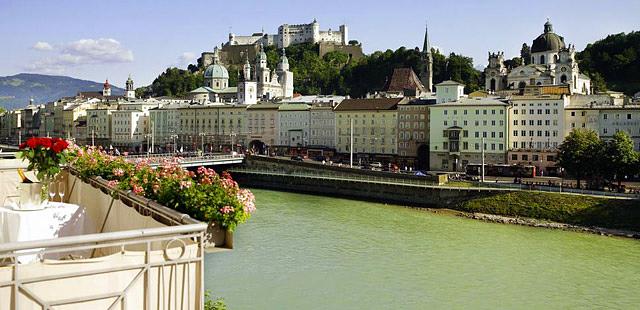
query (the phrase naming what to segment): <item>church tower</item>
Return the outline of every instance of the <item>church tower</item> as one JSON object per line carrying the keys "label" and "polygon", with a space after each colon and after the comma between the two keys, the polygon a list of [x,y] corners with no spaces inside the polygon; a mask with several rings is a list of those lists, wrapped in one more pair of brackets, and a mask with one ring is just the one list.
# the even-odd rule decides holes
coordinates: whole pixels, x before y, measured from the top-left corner
{"label": "church tower", "polygon": [[289,66],[288,59],[286,55],[284,47],[282,50],[282,55],[280,63],[278,65],[277,76],[278,74],[278,82],[282,88],[282,98],[293,98],[293,73],[289,70]]}
{"label": "church tower", "polygon": [[131,77],[131,75],[130,74],[126,82],[126,95],[125,93],[126,98],[133,99],[135,99],[135,94],[134,83]]}
{"label": "church tower", "polygon": [[258,96],[257,95],[257,82],[251,79],[251,66],[248,57],[248,52],[245,58],[245,63],[243,66],[243,75],[242,80],[238,82],[237,92],[238,104],[246,104],[248,105],[257,103]]}
{"label": "church tower", "polygon": [[111,87],[109,83],[108,78],[103,85],[103,88],[102,95],[106,97],[107,96],[111,96]]}
{"label": "church tower", "polygon": [[428,36],[428,26],[425,26],[425,34],[422,52],[422,55],[425,67],[423,71],[420,75],[420,80],[430,94],[433,90],[433,58],[430,44]]}

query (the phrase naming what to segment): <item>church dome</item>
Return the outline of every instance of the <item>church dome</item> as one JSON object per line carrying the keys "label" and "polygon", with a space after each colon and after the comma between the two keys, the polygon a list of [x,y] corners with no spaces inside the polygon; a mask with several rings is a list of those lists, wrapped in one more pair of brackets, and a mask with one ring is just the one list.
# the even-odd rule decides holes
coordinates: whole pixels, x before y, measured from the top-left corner
{"label": "church dome", "polygon": [[215,64],[208,66],[204,73],[204,78],[219,79],[228,79],[229,75],[227,69],[223,66],[218,64]]}
{"label": "church dome", "polygon": [[553,32],[552,24],[548,20],[544,25],[544,33],[539,36],[534,40],[531,48],[531,52],[533,53],[549,51],[558,51],[565,47],[564,39],[558,35]]}

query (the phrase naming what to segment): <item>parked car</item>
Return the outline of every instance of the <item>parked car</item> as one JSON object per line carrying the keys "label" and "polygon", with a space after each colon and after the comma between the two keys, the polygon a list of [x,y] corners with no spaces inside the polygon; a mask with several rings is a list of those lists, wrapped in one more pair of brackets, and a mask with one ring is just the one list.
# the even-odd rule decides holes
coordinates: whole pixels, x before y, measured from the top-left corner
{"label": "parked car", "polygon": [[320,155],[316,156],[314,158],[315,161],[324,161],[327,159],[324,156]]}
{"label": "parked car", "polygon": [[295,161],[299,161],[302,162],[303,160],[303,158],[299,155],[295,155],[291,157],[291,160]]}

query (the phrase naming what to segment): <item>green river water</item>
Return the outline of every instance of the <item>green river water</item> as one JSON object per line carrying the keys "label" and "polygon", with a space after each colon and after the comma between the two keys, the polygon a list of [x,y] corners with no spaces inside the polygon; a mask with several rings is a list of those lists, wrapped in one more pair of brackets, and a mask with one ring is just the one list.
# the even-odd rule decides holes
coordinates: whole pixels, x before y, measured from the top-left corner
{"label": "green river water", "polygon": [[235,234],[235,250],[228,252],[208,255],[205,259],[205,286],[215,296],[223,297],[229,309],[523,309],[576,309],[595,308],[640,309],[640,241],[546,229],[488,223],[404,207],[342,199],[254,189],[258,209],[249,222],[239,227]]}

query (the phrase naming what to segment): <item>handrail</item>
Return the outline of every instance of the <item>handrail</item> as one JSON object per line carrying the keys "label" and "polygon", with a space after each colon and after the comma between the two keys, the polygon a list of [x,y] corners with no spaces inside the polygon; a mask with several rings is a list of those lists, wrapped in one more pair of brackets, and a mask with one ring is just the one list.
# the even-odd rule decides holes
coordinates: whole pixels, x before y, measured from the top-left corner
{"label": "handrail", "polygon": [[29,241],[24,241],[0,244],[0,253],[5,252],[24,250],[38,248],[47,248],[92,243],[112,241],[119,241],[143,237],[151,237],[169,235],[184,234],[205,231],[208,225],[204,223],[193,224],[142,229],[121,231],[116,232],[98,233],[84,235],[63,237],[48,239]]}

